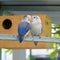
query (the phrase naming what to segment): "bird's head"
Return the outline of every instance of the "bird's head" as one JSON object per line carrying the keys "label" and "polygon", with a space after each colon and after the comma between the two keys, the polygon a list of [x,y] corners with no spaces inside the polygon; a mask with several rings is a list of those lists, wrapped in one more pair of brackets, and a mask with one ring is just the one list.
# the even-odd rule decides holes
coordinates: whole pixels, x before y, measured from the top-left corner
{"label": "bird's head", "polygon": [[34,15],[33,17],[32,15],[32,23],[41,23],[41,20],[39,16]]}
{"label": "bird's head", "polygon": [[30,23],[32,19],[30,18],[32,18],[31,15],[25,15],[23,19],[25,21],[29,23]]}

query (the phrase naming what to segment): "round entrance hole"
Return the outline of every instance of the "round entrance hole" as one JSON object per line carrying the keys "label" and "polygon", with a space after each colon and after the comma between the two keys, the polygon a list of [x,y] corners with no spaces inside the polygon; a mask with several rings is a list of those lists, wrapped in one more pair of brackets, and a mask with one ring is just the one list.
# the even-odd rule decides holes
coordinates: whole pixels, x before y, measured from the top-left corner
{"label": "round entrance hole", "polygon": [[12,23],[10,19],[5,19],[2,24],[4,29],[10,29],[12,25]]}

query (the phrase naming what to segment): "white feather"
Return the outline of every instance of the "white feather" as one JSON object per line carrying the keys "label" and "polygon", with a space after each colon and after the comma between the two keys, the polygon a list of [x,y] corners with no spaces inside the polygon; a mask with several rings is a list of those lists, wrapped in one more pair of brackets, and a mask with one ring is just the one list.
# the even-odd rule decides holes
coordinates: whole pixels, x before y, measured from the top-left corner
{"label": "white feather", "polygon": [[32,16],[32,20],[33,18],[31,25],[31,31],[32,35],[40,35],[42,31],[42,26],[41,19],[37,16]]}
{"label": "white feather", "polygon": [[42,31],[41,32],[42,28],[42,24],[38,23],[39,24],[34,23],[36,24],[31,24],[31,31],[32,35],[36,36],[34,35],[40,35]]}
{"label": "white feather", "polygon": [[[31,30],[32,36],[33,36],[39,36],[40,38],[40,34],[42,33],[42,25],[41,20],[39,16],[32,16],[32,17]],[[34,43],[36,46],[38,42],[36,41],[35,43],[34,38],[34,37],[33,38]]]}

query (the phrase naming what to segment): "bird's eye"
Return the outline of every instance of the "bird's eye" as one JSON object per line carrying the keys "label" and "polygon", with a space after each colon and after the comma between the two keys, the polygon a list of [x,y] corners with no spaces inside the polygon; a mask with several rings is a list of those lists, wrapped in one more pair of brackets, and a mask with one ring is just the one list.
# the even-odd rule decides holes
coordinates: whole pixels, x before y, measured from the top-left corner
{"label": "bird's eye", "polygon": [[35,18],[35,17],[34,16],[34,18]]}

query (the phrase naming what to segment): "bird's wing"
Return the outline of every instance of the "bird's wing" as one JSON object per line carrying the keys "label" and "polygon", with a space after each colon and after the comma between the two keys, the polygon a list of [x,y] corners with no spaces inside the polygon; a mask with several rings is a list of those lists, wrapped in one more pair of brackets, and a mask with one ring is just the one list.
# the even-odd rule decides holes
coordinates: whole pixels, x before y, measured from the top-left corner
{"label": "bird's wing", "polygon": [[21,34],[25,35],[28,31],[30,28],[30,24],[26,22],[21,22],[18,27],[18,31],[19,35]]}
{"label": "bird's wing", "polygon": [[43,30],[42,22],[41,25],[41,34]]}
{"label": "bird's wing", "polygon": [[25,35],[24,37],[28,36],[28,35],[30,31],[30,29]]}

